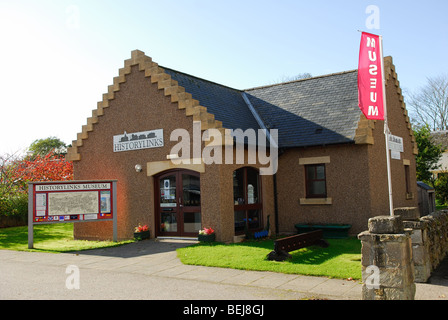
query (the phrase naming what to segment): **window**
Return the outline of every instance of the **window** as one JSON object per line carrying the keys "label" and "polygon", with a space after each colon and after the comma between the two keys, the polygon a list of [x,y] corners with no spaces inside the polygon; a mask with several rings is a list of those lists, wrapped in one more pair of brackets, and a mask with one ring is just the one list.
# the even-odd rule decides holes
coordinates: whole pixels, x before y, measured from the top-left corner
{"label": "window", "polygon": [[410,164],[405,164],[404,167],[405,180],[406,194],[406,198],[407,200],[411,200],[414,199],[414,194],[412,191],[411,181],[410,168]]}
{"label": "window", "polygon": [[410,170],[409,165],[404,165],[405,173],[405,178],[406,192],[407,194],[411,193],[410,184]]}
{"label": "window", "polygon": [[234,202],[234,209],[235,231],[236,234],[243,234],[246,230],[253,231],[262,229],[263,225],[262,220],[262,205],[260,183],[259,172],[255,168],[246,167],[237,170],[233,172]]}
{"label": "window", "polygon": [[306,186],[306,198],[327,198],[326,183],[326,177],[325,164],[313,164],[305,166]]}
{"label": "window", "polygon": [[330,164],[330,156],[321,156],[319,157],[309,157],[299,158],[299,164],[304,166],[305,179],[304,194],[305,197],[298,200],[301,205],[332,205],[332,198],[328,197],[327,184],[327,164]]}

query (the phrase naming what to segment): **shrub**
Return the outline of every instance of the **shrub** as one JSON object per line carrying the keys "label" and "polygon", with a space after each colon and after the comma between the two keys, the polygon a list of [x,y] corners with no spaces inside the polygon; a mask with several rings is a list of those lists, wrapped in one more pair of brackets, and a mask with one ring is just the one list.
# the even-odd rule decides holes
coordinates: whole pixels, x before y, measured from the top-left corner
{"label": "shrub", "polygon": [[19,193],[8,197],[0,196],[0,227],[8,227],[25,225],[27,224],[28,210],[28,196],[23,193]]}
{"label": "shrub", "polygon": [[448,204],[448,172],[441,174],[439,174],[437,179],[435,182],[436,197],[440,204],[443,205]]}

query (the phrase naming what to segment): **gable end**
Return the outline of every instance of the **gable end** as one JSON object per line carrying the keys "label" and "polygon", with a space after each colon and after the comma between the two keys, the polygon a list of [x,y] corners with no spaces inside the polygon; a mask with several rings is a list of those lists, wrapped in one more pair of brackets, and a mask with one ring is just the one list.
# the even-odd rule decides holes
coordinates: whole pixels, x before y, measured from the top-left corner
{"label": "gable end", "polygon": [[110,106],[110,100],[114,100],[116,92],[120,91],[120,85],[126,82],[126,75],[131,74],[131,67],[138,65],[140,71],[145,71],[145,77],[150,78],[151,83],[156,83],[159,90],[164,90],[164,95],[171,97],[171,102],[177,103],[179,109],[185,110],[185,115],[192,118],[192,120],[201,122],[201,130],[211,129],[215,129],[219,130],[223,139],[223,143],[229,143],[231,140],[229,131],[223,128],[221,121],[216,120],[214,115],[208,112],[206,107],[200,105],[199,101],[192,98],[191,94],[186,92],[184,88],[178,85],[178,82],[174,80],[156,63],[149,57],[139,50],[134,50],[131,54],[131,59],[125,60],[124,67],[119,70],[119,76],[115,77],[112,85],[108,86],[108,92],[103,95],[103,100],[97,103],[97,109],[92,111],[92,117],[87,118],[87,125],[82,125],[82,131],[77,134],[77,140],[72,141],[72,147],[68,148],[67,155],[67,160],[72,161],[81,161],[81,155],[77,149],[83,145],[83,140],[88,139],[89,133],[94,130],[94,126],[104,114],[104,110]]}

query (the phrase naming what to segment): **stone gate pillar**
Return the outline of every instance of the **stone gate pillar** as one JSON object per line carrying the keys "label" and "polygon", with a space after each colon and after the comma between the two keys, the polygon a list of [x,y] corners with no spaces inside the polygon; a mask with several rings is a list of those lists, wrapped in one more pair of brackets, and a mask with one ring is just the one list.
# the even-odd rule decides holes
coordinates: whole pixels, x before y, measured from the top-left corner
{"label": "stone gate pillar", "polygon": [[362,232],[358,236],[362,243],[362,277],[363,281],[362,294],[362,300],[413,300],[415,296],[414,271],[412,256],[411,231],[405,230],[403,226],[403,222],[400,216],[381,216],[369,219],[368,226],[368,231]]}

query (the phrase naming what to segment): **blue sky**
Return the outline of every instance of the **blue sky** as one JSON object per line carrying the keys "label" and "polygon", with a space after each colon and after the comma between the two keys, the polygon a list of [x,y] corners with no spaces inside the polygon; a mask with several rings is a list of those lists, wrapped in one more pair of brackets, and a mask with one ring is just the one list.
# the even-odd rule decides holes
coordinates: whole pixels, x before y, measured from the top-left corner
{"label": "blue sky", "polygon": [[[22,151],[36,139],[56,136],[68,143],[72,142],[113,80],[132,50],[139,48],[161,65],[239,89],[244,89],[270,84],[283,78],[306,72],[314,76],[348,70],[357,69],[360,35],[357,29],[383,35],[384,55],[392,55],[404,94],[414,91],[425,84],[426,78],[448,72],[448,2],[444,0],[410,1],[316,0],[312,1],[286,0],[271,1],[257,0],[222,1],[210,0],[140,0],[117,1],[112,0],[66,1],[0,0],[0,71],[0,154]],[[365,11],[370,4],[379,8],[379,29],[367,29],[366,22],[370,14]]]}

